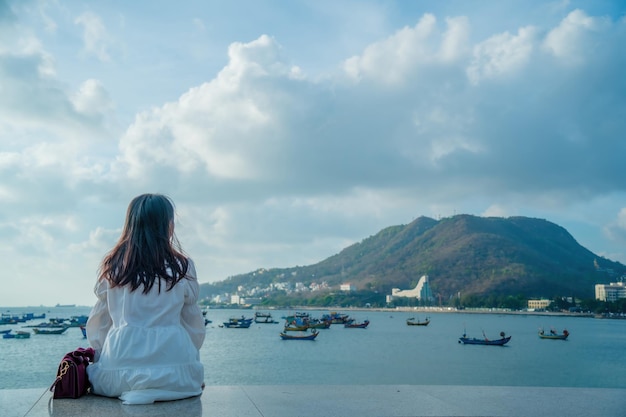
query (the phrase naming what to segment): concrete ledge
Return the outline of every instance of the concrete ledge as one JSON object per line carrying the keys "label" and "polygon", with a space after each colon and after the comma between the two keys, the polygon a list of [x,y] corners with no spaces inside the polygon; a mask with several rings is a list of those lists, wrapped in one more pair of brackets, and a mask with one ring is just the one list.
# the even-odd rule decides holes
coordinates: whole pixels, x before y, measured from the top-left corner
{"label": "concrete ledge", "polygon": [[0,390],[0,415],[4,417],[34,417],[53,416],[74,417],[163,416],[198,417],[202,416],[237,417],[320,417],[359,417],[482,416],[523,417],[527,416],[610,417],[622,417],[626,415],[626,389],[517,387],[381,385],[376,386],[316,385],[286,386],[207,386],[202,396],[184,400],[147,405],[123,406],[119,400],[94,396],[88,396],[75,400],[51,400],[51,394],[44,389]]}

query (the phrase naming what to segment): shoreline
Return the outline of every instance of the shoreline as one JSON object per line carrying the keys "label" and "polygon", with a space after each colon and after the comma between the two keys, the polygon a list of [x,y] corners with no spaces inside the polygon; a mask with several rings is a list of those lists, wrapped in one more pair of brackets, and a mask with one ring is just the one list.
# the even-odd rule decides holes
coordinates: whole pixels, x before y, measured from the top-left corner
{"label": "shoreline", "polygon": [[[268,310],[305,311],[353,311],[400,312],[442,313],[449,314],[489,314],[514,315],[554,316],[590,318],[614,320],[626,320],[626,315],[622,316],[616,315],[612,316],[608,316],[592,313],[583,313],[560,311],[561,312],[541,311],[516,310],[492,308],[468,308],[460,309],[453,307],[425,306],[407,307],[351,307],[331,306],[327,307],[313,306],[306,306],[262,307],[255,305],[249,305],[237,307],[228,306],[220,307],[215,307],[203,305],[199,305],[200,309],[217,310]],[[51,313],[72,309],[91,309],[93,306],[83,305],[77,305],[71,308],[64,306],[60,307],[54,306],[0,306],[0,310],[4,313],[9,313],[13,309],[17,309],[22,310],[27,309],[40,310],[44,309]]]}
{"label": "shoreline", "polygon": [[485,314],[518,315],[549,316],[557,317],[559,316],[568,317],[592,318],[603,319],[626,319],[626,316],[622,317],[618,316],[614,317],[608,317],[591,313],[579,313],[561,312],[513,310],[492,308],[483,308],[471,309],[473,308],[458,309],[451,307],[402,307],[386,308],[344,307],[323,307],[301,306],[284,307],[258,308],[258,306],[252,306],[241,308],[212,308],[208,307],[209,310],[220,310],[224,309],[241,310],[282,310],[305,311],[353,311],[400,312],[444,313],[447,314]]}

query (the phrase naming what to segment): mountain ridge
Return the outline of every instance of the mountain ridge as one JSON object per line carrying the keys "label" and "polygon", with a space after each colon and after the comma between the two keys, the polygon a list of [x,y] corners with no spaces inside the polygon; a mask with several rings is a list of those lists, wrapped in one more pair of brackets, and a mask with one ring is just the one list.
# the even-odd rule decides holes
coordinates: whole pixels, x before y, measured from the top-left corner
{"label": "mountain ridge", "polygon": [[510,217],[482,217],[465,214],[461,214],[437,220],[422,216],[405,225],[389,226],[366,238],[315,264],[288,268],[261,269],[227,278],[220,282],[201,285],[201,297],[222,292],[235,293],[238,286],[261,287],[280,282],[301,282],[305,284],[326,282],[331,289],[337,290],[342,283],[349,283],[358,289],[390,294],[392,288],[413,288],[422,275],[429,275],[432,292],[441,299],[450,299],[460,294],[481,296],[494,295],[522,295],[529,297],[573,296],[593,299],[595,283],[605,283],[626,272],[626,266],[596,255],[580,245],[566,229],[546,220],[520,216]]}

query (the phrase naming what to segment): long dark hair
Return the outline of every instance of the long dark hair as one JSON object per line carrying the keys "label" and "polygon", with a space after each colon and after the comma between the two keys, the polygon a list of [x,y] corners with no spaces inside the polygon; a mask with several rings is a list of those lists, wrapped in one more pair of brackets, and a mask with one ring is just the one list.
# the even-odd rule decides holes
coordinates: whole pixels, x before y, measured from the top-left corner
{"label": "long dark hair", "polygon": [[169,197],[158,194],[144,194],[134,198],[128,206],[124,228],[119,240],[115,247],[105,256],[101,263],[99,277],[108,280],[112,287],[129,285],[132,292],[143,285],[143,293],[149,293],[156,280],[160,293],[161,287],[161,279],[167,281],[167,291],[171,290],[187,274],[189,262],[184,254],[174,233],[174,205]]}

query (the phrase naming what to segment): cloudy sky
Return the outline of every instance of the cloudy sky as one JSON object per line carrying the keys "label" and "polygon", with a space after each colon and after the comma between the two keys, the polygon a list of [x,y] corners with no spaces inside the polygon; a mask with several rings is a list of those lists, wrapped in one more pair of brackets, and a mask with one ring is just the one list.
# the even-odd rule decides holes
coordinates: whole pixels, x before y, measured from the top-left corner
{"label": "cloudy sky", "polygon": [[283,2],[258,0],[126,2],[0,0],[0,306],[74,304],[91,305],[99,261],[118,239],[128,202],[139,193],[156,192],[170,195],[177,205],[177,234],[187,253],[196,261],[200,282],[210,282],[258,269],[313,264],[389,226],[407,224],[421,215],[438,218],[464,213],[485,216],[526,216],[546,219],[566,228],[580,244],[597,254],[626,264],[626,4],[621,1],[382,1],[320,0]]}

